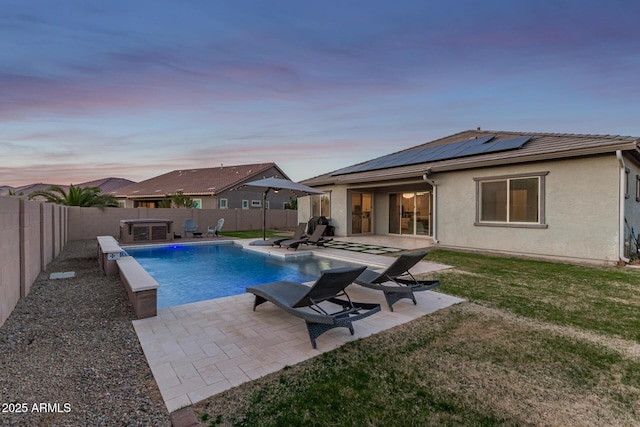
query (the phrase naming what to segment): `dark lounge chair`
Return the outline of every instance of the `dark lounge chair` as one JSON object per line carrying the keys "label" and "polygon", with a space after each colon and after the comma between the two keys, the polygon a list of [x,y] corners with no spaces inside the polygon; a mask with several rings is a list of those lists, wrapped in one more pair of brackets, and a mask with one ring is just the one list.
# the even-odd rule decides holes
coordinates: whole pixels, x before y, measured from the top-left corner
{"label": "dark lounge chair", "polygon": [[441,285],[439,281],[431,280],[418,280],[408,271],[424,258],[428,252],[423,252],[415,254],[407,254],[401,255],[387,268],[382,272],[378,273],[372,270],[366,270],[355,279],[356,284],[373,289],[383,291],[387,303],[390,311],[393,311],[393,304],[399,300],[405,298],[411,299],[415,305],[417,303],[413,292],[429,290]]}
{"label": "dark lounge chair", "polygon": [[[344,289],[359,275],[364,271],[366,267],[358,268],[344,268],[324,271],[311,287],[299,283],[287,281],[279,281],[245,288],[247,292],[255,295],[254,308],[265,302],[270,301],[288,313],[305,320],[312,346],[317,349],[316,338],[325,332],[334,328],[341,327],[347,327],[353,336],[354,332],[352,322],[369,316],[381,310],[380,304],[352,302]],[[337,307],[338,311],[329,311],[330,307]]]}
{"label": "dark lounge chair", "polygon": [[281,242],[288,240],[299,240],[305,238],[305,232],[307,224],[301,221],[294,232],[293,236],[289,237],[276,237],[266,240],[266,242],[271,243],[272,246],[281,246]]}
{"label": "dark lounge chair", "polygon": [[296,251],[300,244],[307,244],[305,245],[313,244],[319,247],[325,247],[325,243],[326,243],[334,239],[330,238],[326,239],[323,235],[326,229],[327,225],[318,225],[311,236],[304,237],[300,239],[291,239],[280,242],[280,246],[288,249],[293,247]]}

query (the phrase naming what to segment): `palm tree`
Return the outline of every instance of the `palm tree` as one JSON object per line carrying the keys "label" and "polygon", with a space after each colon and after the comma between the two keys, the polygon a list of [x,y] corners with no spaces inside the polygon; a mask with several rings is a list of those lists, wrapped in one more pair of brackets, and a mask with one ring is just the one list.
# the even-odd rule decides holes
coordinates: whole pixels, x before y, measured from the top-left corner
{"label": "palm tree", "polygon": [[92,207],[97,207],[101,209],[108,207],[118,207],[118,202],[113,196],[106,194],[102,194],[99,187],[79,187],[71,184],[67,193],[62,187],[56,185],[50,186],[45,190],[38,190],[29,194],[28,198],[31,200],[38,196],[44,197],[46,202],[69,206]]}

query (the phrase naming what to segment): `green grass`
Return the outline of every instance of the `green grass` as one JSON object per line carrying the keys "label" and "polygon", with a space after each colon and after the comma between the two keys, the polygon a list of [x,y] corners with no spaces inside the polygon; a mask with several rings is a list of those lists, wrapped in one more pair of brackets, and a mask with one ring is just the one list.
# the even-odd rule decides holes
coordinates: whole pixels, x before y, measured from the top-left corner
{"label": "green grass", "polygon": [[240,386],[193,406],[199,416],[206,414],[223,425],[244,426],[438,426],[442,425],[491,426],[640,425],[640,295],[640,272],[617,268],[600,268],[441,251],[429,253],[429,260],[454,265],[454,271],[439,274],[441,292],[465,297],[468,301],[344,346],[268,376]]}
{"label": "green grass", "polygon": [[427,260],[456,266],[455,271],[440,274],[442,286],[439,291],[452,295],[459,296],[492,307],[507,310],[518,315],[556,324],[571,326],[640,342],[640,272],[616,267],[601,267],[581,266],[540,261],[488,256],[439,250],[428,253]]}

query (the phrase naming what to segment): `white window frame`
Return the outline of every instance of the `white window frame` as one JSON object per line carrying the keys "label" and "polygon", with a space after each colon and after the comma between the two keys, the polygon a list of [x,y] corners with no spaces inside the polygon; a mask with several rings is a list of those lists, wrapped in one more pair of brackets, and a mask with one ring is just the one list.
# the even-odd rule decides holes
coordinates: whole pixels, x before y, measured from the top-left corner
{"label": "white window frame", "polygon": [[197,209],[202,209],[202,199],[192,199],[192,201],[194,204],[194,208]]}
{"label": "white window frame", "polygon": [[220,198],[222,199],[219,199],[219,208],[222,209],[228,209],[228,199],[224,198]]}
{"label": "white window frame", "polygon": [[251,203],[251,207],[258,208],[262,207],[262,201],[260,200],[252,200]]}
{"label": "white window frame", "polygon": [[[476,216],[474,225],[479,226],[506,227],[519,228],[548,228],[546,222],[545,209],[546,176],[550,173],[547,171],[540,172],[483,177],[473,179],[476,183]],[[510,181],[530,178],[538,178],[538,222],[511,222],[509,217],[510,195]],[[482,184],[492,182],[500,182],[507,181],[506,217],[506,221],[491,221],[481,220],[482,208]]]}
{"label": "white window frame", "polygon": [[249,209],[249,200],[242,200],[242,209]]}
{"label": "white window frame", "polygon": [[271,201],[267,200],[265,202],[265,209],[268,209],[266,210],[270,209],[270,202]]}

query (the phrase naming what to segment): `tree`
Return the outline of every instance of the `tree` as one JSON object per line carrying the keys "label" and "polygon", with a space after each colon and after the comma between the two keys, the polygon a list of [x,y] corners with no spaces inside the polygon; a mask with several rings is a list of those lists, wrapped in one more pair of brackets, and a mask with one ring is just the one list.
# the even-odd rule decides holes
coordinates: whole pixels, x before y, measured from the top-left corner
{"label": "tree", "polygon": [[39,196],[44,197],[46,202],[69,206],[92,207],[97,207],[101,209],[108,207],[118,207],[118,202],[113,196],[106,194],[102,194],[99,187],[79,187],[71,184],[67,193],[61,186],[50,186],[45,190],[38,190],[31,193],[28,197],[31,200]]}
{"label": "tree", "polygon": [[290,198],[289,202],[288,202],[284,205],[284,209],[288,209],[295,210],[297,209],[297,199],[295,198]]}
{"label": "tree", "polygon": [[172,208],[172,203],[171,199],[162,199],[157,203],[157,207],[160,208]]}
{"label": "tree", "polygon": [[176,208],[195,208],[197,205],[195,201],[188,195],[184,195],[182,191],[177,191],[176,194],[171,196],[171,200]]}

